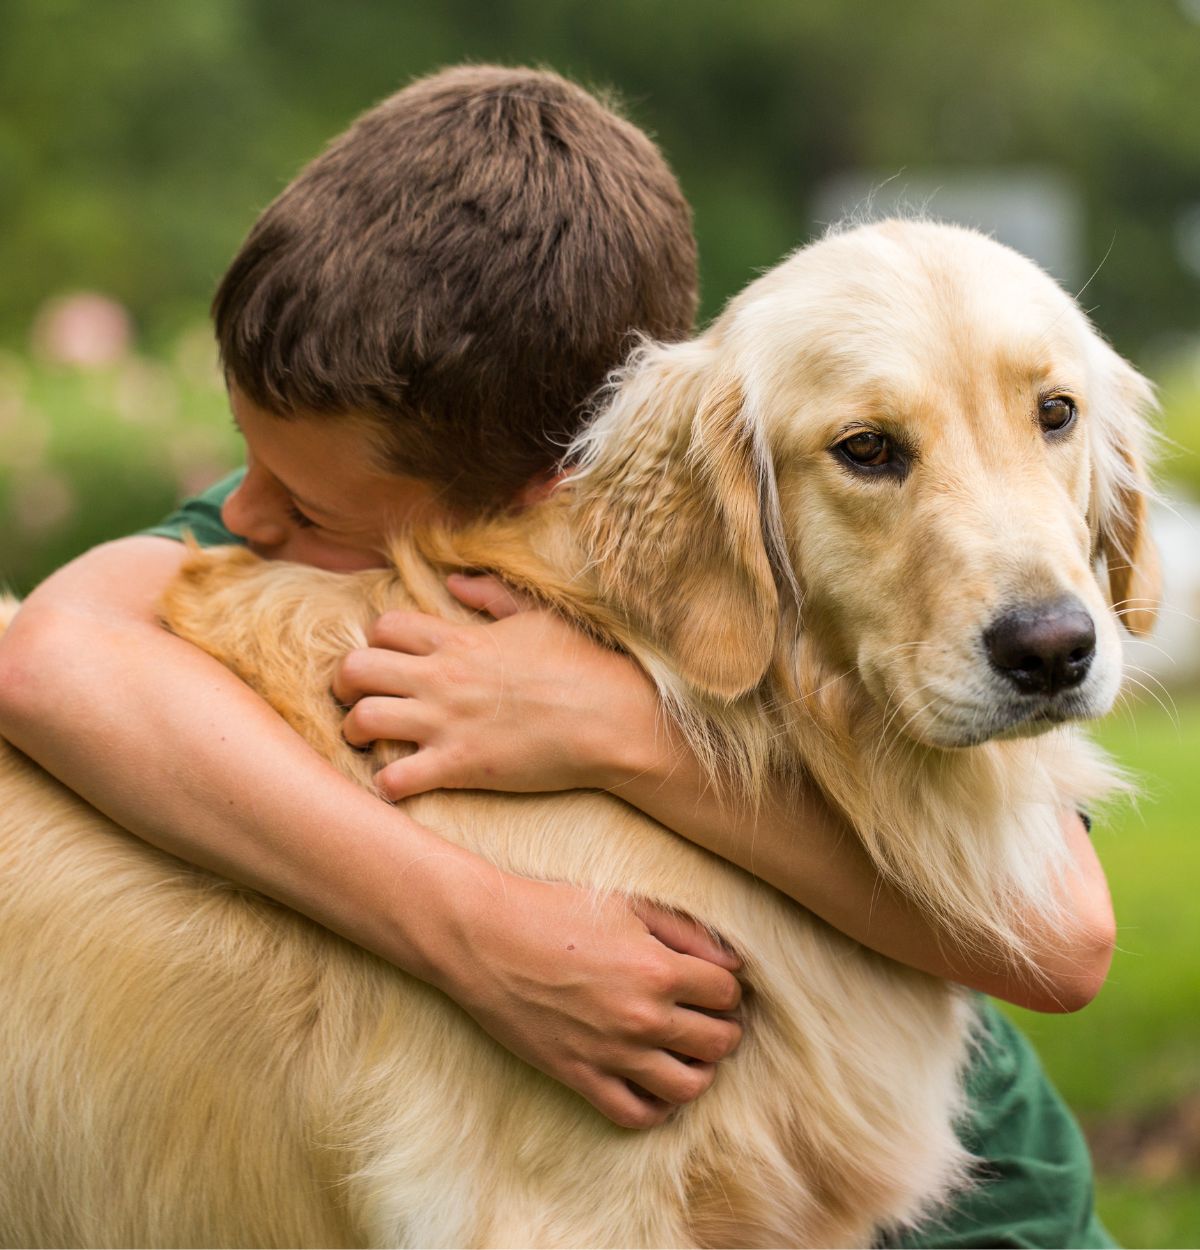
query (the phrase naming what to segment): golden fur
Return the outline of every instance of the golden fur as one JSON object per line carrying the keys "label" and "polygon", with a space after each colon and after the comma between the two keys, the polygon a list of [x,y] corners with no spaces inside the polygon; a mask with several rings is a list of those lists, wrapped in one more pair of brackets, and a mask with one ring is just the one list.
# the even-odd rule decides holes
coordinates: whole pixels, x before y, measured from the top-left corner
{"label": "golden fur", "polygon": [[[422,533],[396,543],[394,569],[339,575],[220,550],[195,557],[163,609],[170,626],[236,670],[345,773],[367,785],[380,760],[348,749],[327,687],[337,662],[385,608],[460,613],[440,585],[446,566],[493,568],[639,658],[720,782],[752,793],[766,774],[809,775],[848,816],[881,869],[953,924],[964,942],[1022,944],[1014,915],[1050,910],[1062,864],[1056,810],[1098,800],[1116,781],[1102,757],[1055,718],[1102,714],[1115,695],[1120,665],[1113,604],[1143,630],[1155,591],[1143,516],[1146,385],[1098,339],[1074,304],[1028,262],[973,233],[921,223],[890,223],[828,237],[754,283],[698,341],[643,350],[621,377],[575,454],[581,470],[538,509],[467,531]],[[138,843],[0,743],[3,970],[0,1227],[7,1245],[864,1245],[880,1227],[915,1221],[962,1185],[969,1162],[954,1134],[973,1011],[959,990],[867,951],[760,884],[601,793],[535,796],[435,792],[407,804],[413,817],[515,872],[639,894],[704,919],[745,957],[747,1037],[707,1095],[645,1134],[616,1129],[579,1099],[500,1049],[448,1000],[297,915]],[[1015,597],[1075,594],[1097,621],[1096,670],[1072,706],[1014,712],[980,660],[979,629]],[[854,422],[879,423],[916,449],[915,468],[903,484],[864,481],[838,464],[828,448]],[[1072,392],[1081,415],[1074,437],[1051,446],[1036,427],[1037,397],[1047,387]]]}

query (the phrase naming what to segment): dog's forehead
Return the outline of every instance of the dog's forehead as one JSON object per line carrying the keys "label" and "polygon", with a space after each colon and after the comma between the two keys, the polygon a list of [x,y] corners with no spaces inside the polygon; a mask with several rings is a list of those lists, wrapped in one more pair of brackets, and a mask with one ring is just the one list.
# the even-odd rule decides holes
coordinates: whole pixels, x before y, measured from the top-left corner
{"label": "dog's forehead", "polygon": [[784,394],[797,386],[830,385],[897,394],[927,392],[932,378],[948,386],[1036,384],[1084,358],[1088,325],[1071,299],[1032,261],[972,230],[924,222],[888,222],[831,236],[800,251],[758,280],[732,304],[721,325],[755,387]]}

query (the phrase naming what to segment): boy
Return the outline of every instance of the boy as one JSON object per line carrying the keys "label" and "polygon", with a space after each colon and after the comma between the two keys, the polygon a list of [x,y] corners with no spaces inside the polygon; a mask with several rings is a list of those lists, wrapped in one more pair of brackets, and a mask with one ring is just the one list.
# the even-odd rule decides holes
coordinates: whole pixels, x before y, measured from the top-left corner
{"label": "boy", "polygon": [[[687,205],[652,143],[584,93],[550,74],[474,66],[423,79],[367,114],[304,171],[262,215],[221,284],[213,308],[235,417],[247,441],[247,469],[157,531],[91,551],[33,593],[0,647],[0,731],[100,808],[146,839],[273,895],[447,992],[504,1045],[579,1092],[618,1124],[645,1128],[704,1091],[738,1040],[736,962],[696,925],[614,898],[599,908],[573,888],[503,875],[340,778],[229,672],[156,626],[155,601],[184,558],[183,522],[203,541],[245,540],[258,554],[342,570],[379,564],[389,528],[426,512],[457,515],[531,502],[547,485],[560,449],[583,419],[587,398],[624,353],[632,330],[671,339],[688,333],[695,307],[695,258]],[[602,784],[697,842],[753,869],[856,938],[919,968],[1043,1009],[1082,1005],[1101,985],[1112,943],[1104,879],[1077,820],[1063,821],[1080,869],[1065,886],[1078,931],[1042,941],[1044,986],[1030,985],[1013,967],[977,965],[875,875],[864,854],[814,796],[800,813],[769,795],[755,823],[707,792],[698,765],[667,733],[648,682],[628,660],[593,646],[544,613],[525,611],[492,582],[455,578],[456,594],[504,619],[463,628],[411,614],[382,618],[366,650],[349,655],[335,682],[351,742],[397,736],[421,748],[379,781],[392,796],[441,785],[536,789]],[[1021,1045],[994,1017],[975,1085],[1009,1083],[979,1106],[976,1149],[1001,1167],[1035,1162],[1051,1131],[1065,1134],[1052,1159],[1066,1181],[1050,1199],[1062,1212],[1037,1244],[1081,1244],[1089,1206],[1085,1152]],[[996,1228],[1039,1200],[1031,1190],[997,1185]],[[1001,1244],[966,1211],[945,1230],[952,1244]]]}

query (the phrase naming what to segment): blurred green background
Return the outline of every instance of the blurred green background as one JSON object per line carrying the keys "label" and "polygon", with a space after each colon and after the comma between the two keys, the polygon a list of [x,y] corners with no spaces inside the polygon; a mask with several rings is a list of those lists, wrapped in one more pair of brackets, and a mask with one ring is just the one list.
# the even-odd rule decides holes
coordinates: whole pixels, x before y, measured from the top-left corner
{"label": "blurred green background", "polygon": [[464,59],[547,64],[589,85],[616,87],[633,119],[658,137],[695,207],[706,317],[750,278],[874,189],[944,214],[1018,232],[1032,221],[1046,264],[1074,290],[1114,345],[1160,384],[1169,443],[1162,473],[1174,505],[1167,663],[1154,651],[1137,657],[1167,688],[1124,704],[1102,736],[1147,782],[1139,810],[1115,813],[1096,828],[1118,905],[1122,948],[1102,998],[1076,1018],[1022,1017],[1062,1089],[1083,1118],[1100,1159],[1100,1207],[1126,1245],[1190,1246],[1200,1239],[1200,918],[1194,899],[1200,860],[1193,815],[1200,803],[1197,630],[1200,538],[1188,500],[1200,496],[1200,66],[1200,0],[918,0],[853,3],[840,0],[440,0],[439,4],[377,0],[0,0],[0,578],[20,593],[87,545],[143,527],[239,459],[215,368],[205,309],[215,283],[254,217],[296,170],[357,113],[417,74]]}

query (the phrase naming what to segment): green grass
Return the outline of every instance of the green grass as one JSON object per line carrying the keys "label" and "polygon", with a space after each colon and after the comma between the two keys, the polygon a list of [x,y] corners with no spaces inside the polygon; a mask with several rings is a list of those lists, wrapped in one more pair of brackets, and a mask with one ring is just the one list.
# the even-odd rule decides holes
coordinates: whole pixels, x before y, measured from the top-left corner
{"label": "green grass", "polygon": [[1160,1185],[1110,1178],[1101,1178],[1098,1184],[1097,1207],[1102,1220],[1119,1243],[1128,1247],[1194,1247],[1200,1244],[1200,1186],[1195,1182],[1173,1182]]}
{"label": "green grass", "polygon": [[[1113,809],[1097,821],[1093,837],[1110,879],[1119,925],[1119,947],[1106,989],[1087,1010],[1070,1017],[1040,1016],[1014,1009],[1010,1013],[1035,1043],[1053,1080],[1086,1125],[1106,1117],[1154,1110],[1200,1090],[1200,851],[1200,694],[1179,697],[1170,713],[1150,701],[1114,715],[1098,735],[1106,747],[1140,778],[1143,793],[1136,808]],[[1128,1175],[1098,1178],[1098,1205],[1112,1232],[1125,1246],[1200,1246],[1200,1176],[1156,1183]]]}

